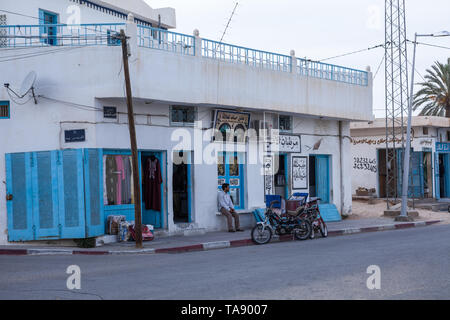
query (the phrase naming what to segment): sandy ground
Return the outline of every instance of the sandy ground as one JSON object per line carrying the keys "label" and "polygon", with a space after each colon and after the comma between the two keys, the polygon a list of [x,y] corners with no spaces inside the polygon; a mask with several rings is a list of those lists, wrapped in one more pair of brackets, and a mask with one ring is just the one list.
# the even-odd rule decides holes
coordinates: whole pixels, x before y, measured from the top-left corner
{"label": "sandy ground", "polygon": [[[383,214],[386,209],[386,202],[382,200],[376,200],[374,204],[368,204],[367,201],[353,201],[353,214],[347,219],[352,220],[366,219],[379,218],[384,218]],[[435,212],[428,210],[420,209],[416,209],[419,213],[419,217],[417,220],[425,221],[434,220],[444,220],[444,223],[450,224],[450,213],[446,212]]]}

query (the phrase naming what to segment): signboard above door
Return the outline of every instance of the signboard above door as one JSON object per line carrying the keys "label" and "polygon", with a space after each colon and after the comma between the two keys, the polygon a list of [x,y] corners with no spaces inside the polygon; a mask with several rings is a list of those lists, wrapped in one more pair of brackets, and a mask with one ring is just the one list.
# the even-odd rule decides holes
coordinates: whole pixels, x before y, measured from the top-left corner
{"label": "signboard above door", "polygon": [[266,152],[292,153],[301,153],[301,137],[296,135],[280,135],[278,136],[274,135],[271,140],[266,142],[265,147],[266,145]]}

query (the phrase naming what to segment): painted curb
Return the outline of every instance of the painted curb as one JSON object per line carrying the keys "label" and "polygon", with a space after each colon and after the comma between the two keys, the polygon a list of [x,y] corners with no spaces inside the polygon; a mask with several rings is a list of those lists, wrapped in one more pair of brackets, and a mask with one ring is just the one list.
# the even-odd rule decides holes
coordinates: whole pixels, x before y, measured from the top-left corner
{"label": "painted curb", "polygon": [[[15,256],[24,255],[39,256],[62,255],[83,255],[94,256],[117,255],[132,255],[155,254],[173,254],[190,252],[214,250],[237,247],[256,246],[251,239],[241,239],[243,240],[223,241],[210,242],[186,246],[167,248],[156,249],[124,250],[98,251],[75,250],[59,249],[0,249],[0,255],[6,255]],[[423,227],[441,223],[443,220],[435,220],[433,221],[425,221],[409,223],[387,225],[361,228],[352,228],[329,231],[328,235],[331,237],[364,233],[371,233],[384,231],[401,230],[419,227]],[[274,236],[271,243],[296,241],[292,235]]]}

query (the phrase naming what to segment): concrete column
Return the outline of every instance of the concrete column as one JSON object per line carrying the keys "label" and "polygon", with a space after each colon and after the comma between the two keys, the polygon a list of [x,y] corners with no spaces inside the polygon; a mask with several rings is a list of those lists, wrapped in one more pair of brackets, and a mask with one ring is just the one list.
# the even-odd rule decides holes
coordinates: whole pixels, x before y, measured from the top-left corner
{"label": "concrete column", "polygon": [[137,55],[138,45],[138,36],[137,25],[134,20],[134,15],[130,13],[128,16],[128,19],[126,24],[126,28],[125,32],[127,37],[129,37],[128,41],[129,47],[129,53],[136,56]]}
{"label": "concrete column", "polygon": [[296,74],[297,70],[297,61],[296,54],[295,50],[291,50],[290,52],[291,60],[292,67],[291,68],[291,73],[292,73]]}
{"label": "concrete column", "polygon": [[352,183],[351,178],[352,162],[350,130],[350,122],[346,121],[340,121],[339,124],[340,148],[340,169],[341,191],[341,215],[350,215],[352,212]]}
{"label": "concrete column", "polygon": [[193,33],[193,34],[195,38],[194,43],[195,41],[195,56],[199,58],[203,57],[202,56],[202,40],[200,37],[200,33],[198,29],[195,29]]}

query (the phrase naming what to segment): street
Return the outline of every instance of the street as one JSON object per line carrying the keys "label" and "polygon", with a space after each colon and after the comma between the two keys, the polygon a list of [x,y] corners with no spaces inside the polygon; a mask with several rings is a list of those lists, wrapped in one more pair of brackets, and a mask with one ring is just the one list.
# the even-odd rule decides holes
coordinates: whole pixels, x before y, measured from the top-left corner
{"label": "street", "polygon": [[[165,300],[180,299],[199,300],[222,299],[231,300],[252,299],[296,300],[311,299],[450,299],[450,225],[414,229],[363,234],[300,242],[279,243],[263,246],[257,246],[179,254],[168,254],[135,256],[0,256],[0,299],[154,299]],[[81,290],[68,290],[66,284],[69,275],[65,272],[70,265],[78,265],[81,269]],[[366,283],[368,277],[367,268],[373,265],[381,268],[381,290],[368,290]]]}

